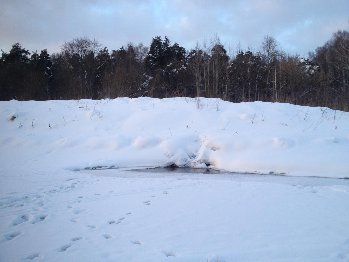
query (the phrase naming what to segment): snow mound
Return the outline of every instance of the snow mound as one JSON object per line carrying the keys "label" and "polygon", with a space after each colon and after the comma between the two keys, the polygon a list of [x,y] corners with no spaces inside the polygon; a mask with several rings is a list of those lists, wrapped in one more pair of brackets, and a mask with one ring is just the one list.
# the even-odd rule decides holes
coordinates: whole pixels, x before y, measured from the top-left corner
{"label": "snow mound", "polygon": [[349,113],[337,111],[326,108],[316,108],[286,104],[257,102],[236,104],[216,99],[200,98],[199,104],[196,99],[184,98],[158,99],[144,98],[130,99],[125,97],[113,100],[46,101],[42,102],[31,101],[25,102],[11,101],[1,103],[1,127],[0,132],[1,156],[1,165],[8,168],[20,164],[35,163],[46,169],[58,168],[100,166],[122,166],[126,167],[147,166],[160,166],[172,163],[178,166],[200,167],[208,166],[218,169],[236,172],[285,173],[289,175],[339,177],[347,177],[349,172],[347,157],[349,153]]}

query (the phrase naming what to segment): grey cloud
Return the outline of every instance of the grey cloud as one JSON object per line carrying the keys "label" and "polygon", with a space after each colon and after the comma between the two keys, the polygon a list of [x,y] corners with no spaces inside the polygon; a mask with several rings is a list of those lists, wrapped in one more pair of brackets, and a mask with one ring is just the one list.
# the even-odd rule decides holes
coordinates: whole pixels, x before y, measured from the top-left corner
{"label": "grey cloud", "polygon": [[233,47],[240,43],[242,48],[249,48],[258,49],[264,36],[268,34],[275,37],[283,48],[288,52],[305,54],[323,43],[331,37],[332,33],[340,29],[348,29],[348,18],[349,2],[345,0],[330,1],[326,0],[290,0],[237,0],[233,1],[223,0],[210,1],[206,0],[120,0],[116,1],[106,0],[11,0],[2,0],[2,7],[0,11],[0,48],[8,50],[13,43],[18,42],[22,43],[27,49],[36,50],[47,48],[51,51],[58,51],[60,46],[65,42],[77,37],[86,36],[96,39],[111,49],[116,49],[129,42],[149,44],[153,36],[160,35],[167,35],[172,41],[176,41],[188,48],[194,47],[196,42],[208,41],[217,34],[225,45]]}

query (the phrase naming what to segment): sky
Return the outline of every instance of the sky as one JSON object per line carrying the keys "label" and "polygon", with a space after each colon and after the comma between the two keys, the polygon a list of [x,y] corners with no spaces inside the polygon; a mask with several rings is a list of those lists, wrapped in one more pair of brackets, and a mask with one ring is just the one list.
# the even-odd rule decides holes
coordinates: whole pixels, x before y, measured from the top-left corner
{"label": "sky", "polygon": [[233,54],[238,49],[249,49],[256,51],[260,49],[262,41],[266,35],[272,36],[277,40],[279,48],[291,54],[307,55],[309,51],[313,51],[330,39],[334,32],[341,30],[349,30],[349,0],[216,0],[212,1],[204,0],[58,0],[0,0],[0,50],[9,51],[13,43],[20,42],[23,47],[32,51],[46,49],[50,52],[58,52],[64,43],[79,37],[86,37],[95,39],[110,50],[117,49],[130,42],[135,44],[142,43],[149,47],[153,36],[168,36],[172,43],[176,42],[188,49],[195,48],[196,44],[202,47],[209,47],[213,40],[218,38],[224,45],[229,53]]}

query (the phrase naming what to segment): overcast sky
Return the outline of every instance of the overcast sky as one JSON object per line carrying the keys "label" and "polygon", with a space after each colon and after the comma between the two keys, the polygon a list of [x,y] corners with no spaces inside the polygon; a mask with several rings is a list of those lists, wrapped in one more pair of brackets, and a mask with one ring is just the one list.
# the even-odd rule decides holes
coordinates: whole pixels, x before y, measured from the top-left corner
{"label": "overcast sky", "polygon": [[306,55],[317,47],[323,45],[337,30],[349,30],[349,0],[211,0],[113,0],[0,0],[0,48],[7,52],[13,43],[20,42],[22,46],[31,51],[47,48],[51,52],[59,51],[63,43],[78,37],[86,36],[98,40],[102,45],[112,49],[117,49],[129,42],[137,44],[141,42],[148,46],[155,35],[168,36],[172,42],[177,42],[187,48],[194,48],[197,42],[202,45],[205,41],[209,44],[211,39],[217,35],[226,48],[233,52],[238,48],[258,50],[265,35],[273,36],[278,42],[280,47],[288,53]]}

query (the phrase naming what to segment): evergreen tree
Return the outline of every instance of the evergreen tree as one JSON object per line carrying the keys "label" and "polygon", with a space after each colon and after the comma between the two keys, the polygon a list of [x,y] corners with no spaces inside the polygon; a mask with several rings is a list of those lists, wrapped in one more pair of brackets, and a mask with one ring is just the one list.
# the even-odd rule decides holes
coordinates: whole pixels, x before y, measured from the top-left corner
{"label": "evergreen tree", "polygon": [[218,41],[211,50],[211,57],[210,61],[211,67],[211,87],[209,90],[208,96],[215,97],[220,97],[224,98],[227,94],[227,70],[229,58],[225,49],[223,45]]}
{"label": "evergreen tree", "polygon": [[30,52],[22,47],[19,43],[15,43],[12,47],[9,53],[3,52],[1,58],[0,81],[0,99],[3,100],[16,99],[23,100],[32,99],[29,80],[30,72],[30,57],[29,59]]}
{"label": "evergreen tree", "polygon": [[184,84],[186,65],[186,53],[185,49],[176,43],[171,46],[170,41],[166,36],[163,41],[160,36],[153,38],[149,51],[145,59],[145,67],[147,75],[150,77],[151,81],[149,84],[150,92],[150,96],[161,97],[166,97],[172,94],[179,94],[184,92]]}
{"label": "evergreen tree", "polygon": [[49,54],[45,48],[39,54],[36,52],[32,54],[30,62],[31,75],[30,82],[32,86],[32,92],[31,96],[39,100],[45,100],[50,98],[50,85],[53,77],[52,72],[52,62]]}

